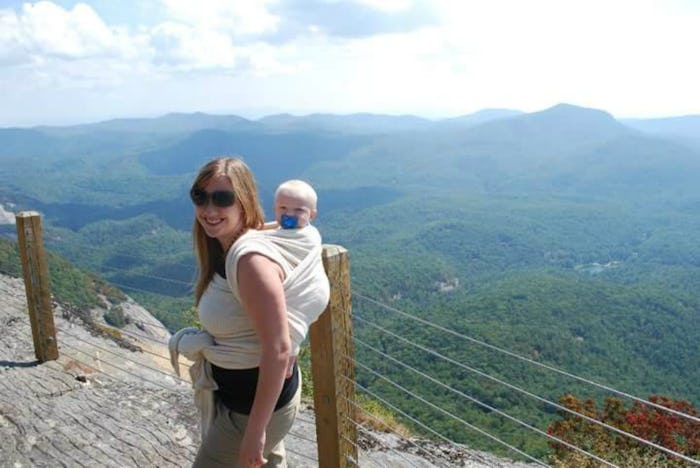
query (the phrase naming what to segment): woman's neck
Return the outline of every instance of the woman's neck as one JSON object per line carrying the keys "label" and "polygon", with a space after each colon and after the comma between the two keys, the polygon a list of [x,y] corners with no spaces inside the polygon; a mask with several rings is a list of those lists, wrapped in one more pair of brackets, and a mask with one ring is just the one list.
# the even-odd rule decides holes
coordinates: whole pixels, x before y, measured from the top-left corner
{"label": "woman's neck", "polygon": [[223,250],[224,256],[226,255],[228,251],[235,242],[244,234],[248,231],[248,228],[242,227],[237,231],[230,237],[223,241],[219,240]]}

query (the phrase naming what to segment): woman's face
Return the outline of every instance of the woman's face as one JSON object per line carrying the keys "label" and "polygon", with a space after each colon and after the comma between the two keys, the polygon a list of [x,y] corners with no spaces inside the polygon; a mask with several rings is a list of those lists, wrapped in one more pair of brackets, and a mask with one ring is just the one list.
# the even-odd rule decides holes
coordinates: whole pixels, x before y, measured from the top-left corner
{"label": "woman's face", "polygon": [[240,202],[236,199],[232,206],[218,206],[212,200],[212,193],[217,192],[232,192],[233,189],[229,178],[225,176],[214,176],[200,188],[205,191],[207,195],[205,203],[201,205],[195,204],[195,214],[196,218],[208,236],[217,239],[221,244],[224,250],[227,250],[235,240],[237,235],[243,224],[243,214]]}

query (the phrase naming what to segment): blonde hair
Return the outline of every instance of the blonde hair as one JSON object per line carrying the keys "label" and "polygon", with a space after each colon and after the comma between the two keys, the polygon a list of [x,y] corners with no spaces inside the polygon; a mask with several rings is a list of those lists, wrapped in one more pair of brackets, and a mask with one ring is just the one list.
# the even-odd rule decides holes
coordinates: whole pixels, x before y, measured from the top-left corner
{"label": "blonde hair", "polygon": [[[260,229],[264,223],[264,215],[259,198],[256,182],[252,172],[241,159],[233,157],[220,157],[210,161],[201,168],[192,185],[192,189],[201,188],[210,180],[215,177],[226,176],[230,181],[235,194],[236,202],[240,203],[243,221],[242,232],[251,229]],[[198,304],[205,290],[212,278],[216,270],[217,261],[221,260],[225,254],[223,248],[218,240],[207,236],[203,228],[195,217],[193,225],[193,245],[198,264],[198,272],[195,284],[195,304]]]}
{"label": "blonde hair", "polygon": [[315,210],[317,206],[318,197],[316,192],[310,184],[304,181],[297,179],[292,179],[281,183],[275,191],[275,200],[281,192],[290,192],[299,197],[303,198],[310,206],[310,208]]}

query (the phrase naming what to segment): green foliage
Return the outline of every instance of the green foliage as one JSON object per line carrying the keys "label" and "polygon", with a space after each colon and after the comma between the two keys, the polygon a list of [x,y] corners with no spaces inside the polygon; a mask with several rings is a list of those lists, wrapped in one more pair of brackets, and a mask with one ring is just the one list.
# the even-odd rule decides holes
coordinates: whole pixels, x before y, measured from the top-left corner
{"label": "green foliage", "polygon": [[[0,145],[0,200],[46,213],[45,243],[79,267],[96,272],[140,302],[172,330],[193,324],[191,285],[195,275],[190,234],[192,212],[185,193],[198,164],[217,154],[241,153],[255,171],[265,206],[281,178],[304,177],[318,187],[320,213],[316,222],[327,243],[342,245],[350,251],[357,361],[398,383],[402,389],[359,366],[355,371],[360,384],[416,420],[396,415],[409,430],[433,436],[421,423],[457,442],[514,455],[464,422],[485,430],[539,458],[552,450],[543,438],[496,413],[495,408],[543,430],[557,417],[552,408],[492,379],[497,378],[553,401],[570,390],[599,402],[608,395],[483,345],[488,344],[634,394],[661,394],[699,402],[700,377],[696,361],[700,351],[700,328],[688,325],[698,323],[700,268],[700,153],[691,146],[630,131],[604,112],[559,105],[547,111],[474,125],[361,117],[285,116],[259,123],[207,116],[175,116],[159,121],[120,121],[98,126],[8,133],[7,145]],[[54,265],[56,292],[88,306],[97,299],[84,287],[96,280],[70,272]],[[19,272],[10,247],[0,242],[0,266],[4,271]],[[390,356],[425,375],[396,364]],[[418,349],[417,344],[449,359]],[[439,412],[417,396],[445,410]]]}
{"label": "green foliage", "polygon": [[196,307],[192,306],[183,313],[183,320],[185,321],[185,325],[192,327],[201,328],[201,324]]}
{"label": "green foliage", "polygon": [[0,271],[4,274],[14,277],[22,277],[23,273],[22,272],[21,263],[17,243],[4,239],[0,239]]}
{"label": "green foliage", "polygon": [[297,363],[301,372],[302,382],[302,398],[313,399],[313,378],[311,368],[311,356],[310,347],[307,340],[301,347],[299,355],[297,357]]}
{"label": "green foliage", "polygon": [[132,291],[130,296],[143,306],[160,321],[162,322],[167,329],[173,332],[185,327],[192,326],[199,326],[194,307],[193,308],[194,298],[190,296],[177,297],[173,297],[141,291]]}
{"label": "green foliage", "polygon": [[416,436],[397,416],[394,411],[376,400],[360,393],[356,398],[358,407],[356,411],[356,419],[360,424],[378,431],[394,433],[407,438]]}
{"label": "green foliage", "polygon": [[122,328],[127,325],[130,321],[128,317],[124,313],[122,306],[116,306],[111,308],[106,312],[104,314],[104,319],[108,324],[118,328]]}
{"label": "green foliage", "polygon": [[[51,251],[46,251],[46,255],[48,266],[52,295],[59,301],[71,304],[82,309],[89,309],[104,303],[102,296],[111,302],[124,300],[125,296],[121,292],[93,273],[76,268],[63,257]],[[20,257],[17,244],[11,241],[0,239],[0,271],[13,276],[22,277]]]}

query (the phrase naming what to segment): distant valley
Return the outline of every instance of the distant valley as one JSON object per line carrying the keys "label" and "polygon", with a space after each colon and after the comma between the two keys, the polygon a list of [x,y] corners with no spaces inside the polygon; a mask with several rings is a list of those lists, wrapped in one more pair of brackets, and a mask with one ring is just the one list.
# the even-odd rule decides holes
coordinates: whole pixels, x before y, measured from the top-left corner
{"label": "distant valley", "polygon": [[[137,299],[172,329],[184,325],[191,304],[190,287],[194,272],[190,233],[193,212],[186,194],[198,166],[216,155],[240,154],[255,172],[266,212],[271,213],[272,191],[281,180],[294,177],[308,180],[319,190],[319,227],[326,243],[341,244],[350,251],[353,291],[446,327],[643,396],[659,393],[700,403],[700,326],[700,175],[700,116],[620,122],[604,111],[561,104],[537,113],[495,109],[456,119],[430,120],[412,116],[350,115],[272,116],[253,121],[234,116],[176,113],[155,119],[123,119],[73,127],[0,128],[0,204],[6,212],[37,210],[44,214],[46,246],[79,267],[93,271]],[[562,383],[520,374],[516,365],[408,324],[359,300],[353,304],[358,317],[367,317],[417,342],[436,343],[458,353],[455,358],[511,376],[554,398],[571,389]],[[421,366],[420,357],[357,323],[357,335],[381,343],[384,349]],[[446,375],[457,387],[493,395],[468,376]],[[15,226],[2,224],[0,235],[12,239]],[[526,411],[507,395],[504,404]],[[372,377],[357,373],[363,384],[372,385]]]}

